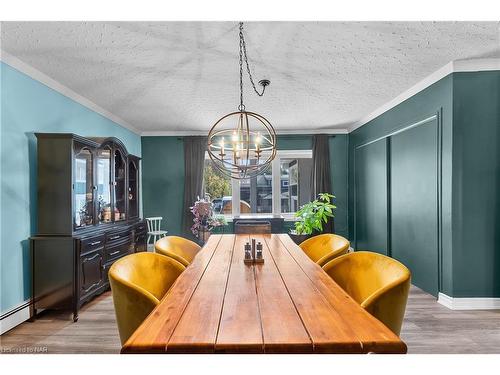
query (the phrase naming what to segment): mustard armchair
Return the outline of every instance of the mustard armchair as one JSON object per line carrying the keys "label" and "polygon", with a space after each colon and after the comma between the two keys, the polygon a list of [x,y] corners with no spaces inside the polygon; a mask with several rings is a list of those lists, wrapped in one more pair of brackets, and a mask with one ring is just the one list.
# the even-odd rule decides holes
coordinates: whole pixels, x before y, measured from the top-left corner
{"label": "mustard armchair", "polygon": [[160,254],[170,257],[176,260],[182,264],[187,267],[193,260],[196,255],[201,249],[199,245],[194,242],[189,240],[182,237],[174,236],[167,236],[162,238],[155,243],[155,251]]}
{"label": "mustard armchair", "polygon": [[366,310],[378,319],[399,336],[405,312],[410,285],[411,274],[407,267],[394,259],[372,252],[360,251],[341,256],[327,263],[323,268],[337,284],[341,287]]}
{"label": "mustard armchair", "polygon": [[142,252],[125,256],[114,263],[111,267],[108,274],[112,293],[120,339],[123,345],[159,302],[170,288],[180,274],[184,271],[185,267],[174,259],[153,253]]}
{"label": "mustard armchair", "polygon": [[333,234],[321,234],[308,239],[302,242],[299,246],[308,256],[309,258],[320,266],[324,265],[331,260],[339,256],[347,253],[350,245],[348,240],[341,236]]}

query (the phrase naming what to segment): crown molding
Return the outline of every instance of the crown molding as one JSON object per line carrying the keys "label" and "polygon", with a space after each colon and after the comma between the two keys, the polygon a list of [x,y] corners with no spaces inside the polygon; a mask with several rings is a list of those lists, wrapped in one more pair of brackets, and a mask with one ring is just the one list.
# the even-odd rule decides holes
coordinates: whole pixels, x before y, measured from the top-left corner
{"label": "crown molding", "polygon": [[276,130],[277,135],[288,135],[319,134],[333,134],[331,135],[340,134],[348,134],[348,129],[344,128],[325,128],[321,129],[310,129],[288,130]]}
{"label": "crown molding", "polygon": [[458,60],[452,61],[428,76],[413,86],[396,97],[354,123],[349,127],[348,131],[351,132],[360,127],[403,102],[413,96],[450,74],[458,72],[468,72],[491,71],[500,70],[500,59],[490,58],[492,59],[482,59]]}
{"label": "crown molding", "polygon": [[134,126],[125,121],[116,115],[103,108],[64,85],[14,56],[0,49],[0,61],[1,61],[28,76],[63,95],[99,114],[121,126],[139,135],[140,135],[140,131]]}
{"label": "crown molding", "polygon": [[[95,103],[79,94],[28,64],[7,52],[0,50],[0,60],[8,65],[34,79],[65,96],[82,105],[141,136],[203,136],[207,135],[207,131],[185,130],[181,130],[177,131],[173,130],[159,131],[141,131],[137,128],[114,114],[101,107]],[[348,134],[348,129],[344,128],[336,129],[330,129],[278,130],[276,134],[285,135],[314,134]]]}
{"label": "crown molding", "polygon": [[[282,130],[277,130],[278,135],[323,134],[347,134],[362,126],[428,87],[450,74],[457,72],[471,72],[500,70],[500,58],[485,59],[456,60],[448,63],[390,101],[381,106],[374,111],[355,122],[346,128]],[[160,131],[141,131],[137,128],[124,120],[55,80],[14,56],[0,49],[0,60],[10,66],[47,86],[52,89],[99,114],[125,128],[141,136],[193,136],[206,135],[206,131],[197,131],[193,130],[179,131],[172,130]]]}
{"label": "crown molding", "polygon": [[[316,129],[282,130],[276,130],[276,135],[301,135],[308,134],[306,135],[319,134],[329,134],[333,135],[338,134],[348,134],[348,129],[343,128],[339,129]],[[208,133],[208,131],[197,131],[193,130],[187,131],[172,131],[145,131],[141,133],[141,136],[206,136]]]}
{"label": "crown molding", "polygon": [[453,61],[453,72],[470,72],[489,71],[493,71],[500,70],[500,58],[490,58],[488,59],[479,59],[461,60],[457,60]]}

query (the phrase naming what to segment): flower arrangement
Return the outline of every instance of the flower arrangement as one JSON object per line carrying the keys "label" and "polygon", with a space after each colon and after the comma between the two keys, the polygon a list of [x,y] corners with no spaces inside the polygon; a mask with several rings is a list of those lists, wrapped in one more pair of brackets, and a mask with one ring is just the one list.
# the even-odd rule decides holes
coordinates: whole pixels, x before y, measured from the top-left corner
{"label": "flower arrangement", "polygon": [[[221,226],[226,224],[225,216],[219,215],[214,215],[213,205],[208,197],[201,199],[198,196],[198,199],[190,209],[190,210],[194,217],[192,222],[194,223],[191,228],[192,234],[198,238],[202,235],[211,231],[215,227]],[[205,238],[201,238],[201,240],[205,240]]]}

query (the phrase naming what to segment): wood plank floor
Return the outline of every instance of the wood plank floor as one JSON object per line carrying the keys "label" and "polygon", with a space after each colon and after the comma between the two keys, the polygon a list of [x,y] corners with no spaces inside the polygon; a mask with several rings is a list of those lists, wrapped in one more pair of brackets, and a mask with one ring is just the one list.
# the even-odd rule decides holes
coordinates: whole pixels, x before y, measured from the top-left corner
{"label": "wood plank floor", "polygon": [[[468,311],[452,311],[437,303],[435,298],[415,287],[411,288],[409,299],[401,337],[408,344],[408,353],[500,353],[500,310]],[[0,352],[4,353],[37,349],[36,350],[49,353],[119,353],[120,343],[115,321],[114,311],[110,292],[107,292],[82,307],[78,323],[71,322],[69,313],[44,312],[35,323],[27,322],[0,336]]]}

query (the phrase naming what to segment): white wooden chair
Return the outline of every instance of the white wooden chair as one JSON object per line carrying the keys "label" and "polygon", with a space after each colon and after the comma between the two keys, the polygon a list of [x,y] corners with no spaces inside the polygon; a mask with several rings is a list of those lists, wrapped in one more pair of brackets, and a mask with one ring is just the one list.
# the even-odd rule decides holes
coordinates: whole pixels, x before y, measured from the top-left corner
{"label": "white wooden chair", "polygon": [[166,236],[168,232],[169,231],[163,230],[161,230],[161,222],[163,218],[161,217],[148,217],[150,218],[146,218],[148,227],[148,233],[147,231],[148,237],[147,242],[148,246],[150,243],[150,239],[153,238],[153,246],[156,242],[158,237],[158,239],[159,239]]}

